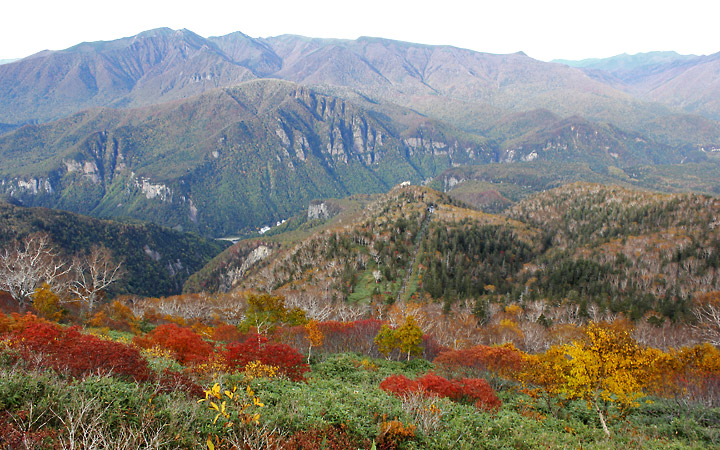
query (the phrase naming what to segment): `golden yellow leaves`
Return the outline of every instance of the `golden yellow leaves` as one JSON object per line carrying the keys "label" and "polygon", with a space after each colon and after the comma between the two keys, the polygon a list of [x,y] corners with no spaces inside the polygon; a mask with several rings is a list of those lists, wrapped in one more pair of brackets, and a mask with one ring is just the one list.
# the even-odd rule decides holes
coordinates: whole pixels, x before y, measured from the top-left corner
{"label": "golden yellow leaves", "polygon": [[210,388],[204,391],[206,397],[198,401],[199,403],[208,401],[208,408],[216,412],[213,422],[214,425],[221,417],[226,422],[222,425],[227,428],[232,428],[236,423],[247,424],[252,423],[259,424],[260,413],[254,412],[248,412],[248,408],[261,408],[265,405],[256,397],[254,392],[249,385],[244,389],[239,389],[236,385],[231,389],[223,389],[218,382]]}
{"label": "golden yellow leaves", "polygon": [[319,328],[317,320],[311,320],[305,325],[305,329],[308,334],[308,339],[312,347],[319,347],[323,345],[324,340],[325,336]]}
{"label": "golden yellow leaves", "polygon": [[245,379],[248,383],[254,379],[259,378],[273,378],[277,377],[278,373],[278,367],[264,364],[259,361],[253,361],[246,364],[243,369],[243,374]]}

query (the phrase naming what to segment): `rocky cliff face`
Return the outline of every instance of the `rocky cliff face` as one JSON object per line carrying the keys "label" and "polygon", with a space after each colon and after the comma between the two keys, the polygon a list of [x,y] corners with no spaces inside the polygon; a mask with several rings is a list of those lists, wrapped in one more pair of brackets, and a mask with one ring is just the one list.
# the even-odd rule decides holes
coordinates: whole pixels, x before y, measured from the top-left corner
{"label": "rocky cliff face", "polygon": [[[383,191],[403,180],[422,181],[453,165],[487,161],[491,156],[481,143],[456,137],[460,134],[426,119],[415,129],[398,131],[395,123],[343,99],[325,95],[291,83],[276,81],[254,81],[232,89],[220,90],[166,106],[123,111],[103,110],[93,114],[84,113],[56,122],[21,129],[0,137],[0,156],[6,164],[0,171],[0,192],[24,204],[66,208],[73,211],[112,217],[127,216],[156,221],[168,226],[217,236],[252,230],[255,226],[284,219],[307,207],[313,199]],[[16,151],[24,143],[34,157],[29,159]]]}

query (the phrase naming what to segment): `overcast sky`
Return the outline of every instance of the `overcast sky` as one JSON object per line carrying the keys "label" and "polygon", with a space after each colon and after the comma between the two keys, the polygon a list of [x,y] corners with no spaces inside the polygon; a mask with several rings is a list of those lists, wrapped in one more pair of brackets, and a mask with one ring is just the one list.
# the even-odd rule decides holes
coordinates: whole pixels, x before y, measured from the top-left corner
{"label": "overcast sky", "polygon": [[715,0],[591,0],[437,0],[433,1],[375,0],[344,1],[340,0],[192,0],[125,0],[110,2],[98,0],[10,0],[0,7],[0,59],[24,57],[45,49],[58,50],[86,41],[111,40],[159,27],[186,28],[206,37],[240,31],[253,37],[265,37],[283,34],[354,39],[360,36],[374,36],[426,44],[444,44],[490,53],[510,53],[521,51],[539,60],[597,58],[659,50],[673,50],[683,54],[710,54],[720,51],[717,25],[720,9]]}

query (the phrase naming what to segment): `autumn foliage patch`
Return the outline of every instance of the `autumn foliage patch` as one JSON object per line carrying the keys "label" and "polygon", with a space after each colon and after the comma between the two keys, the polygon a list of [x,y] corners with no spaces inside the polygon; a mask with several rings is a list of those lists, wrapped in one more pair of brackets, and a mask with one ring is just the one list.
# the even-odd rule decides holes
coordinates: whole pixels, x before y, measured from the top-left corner
{"label": "autumn foliage patch", "polygon": [[293,348],[285,344],[271,343],[267,338],[257,335],[250,335],[245,341],[230,343],[220,353],[219,357],[229,371],[242,371],[249,362],[260,361],[263,365],[276,367],[279,373],[283,374],[293,381],[298,381],[302,379],[305,372],[309,371],[309,366],[303,362],[303,355]]}
{"label": "autumn foliage patch", "polygon": [[494,372],[501,376],[508,378],[513,378],[515,374],[522,369],[524,360],[523,353],[515,348],[511,343],[503,346],[493,346],[479,345],[471,348],[465,349],[446,351],[437,356],[433,362],[448,369],[455,370],[469,369],[476,372]]}
{"label": "autumn foliage patch", "polygon": [[150,369],[138,350],[122,343],[104,340],[94,336],[81,333],[79,327],[63,328],[55,324],[40,320],[31,315],[26,315],[9,324],[6,318],[5,327],[13,330],[8,333],[11,347],[17,349],[22,358],[40,367],[45,367],[77,377],[100,373],[110,373],[129,377],[136,380],[147,380],[150,375]]}
{"label": "autumn foliage patch", "polygon": [[501,406],[501,402],[490,385],[483,379],[471,379],[465,378],[454,380],[447,379],[432,373],[430,373],[413,380],[401,375],[393,375],[380,382],[380,388],[387,392],[401,397],[414,392],[421,392],[427,396],[435,396],[465,403],[474,403],[477,408],[483,410],[496,410]]}
{"label": "autumn foliage patch", "polygon": [[153,331],[142,337],[137,337],[133,338],[133,343],[142,348],[149,348],[158,347],[169,350],[173,353],[176,360],[183,364],[201,363],[207,361],[213,350],[213,346],[207,342],[198,334],[189,328],[179,326],[173,323],[168,323],[156,327]]}
{"label": "autumn foliage patch", "polygon": [[329,450],[342,450],[360,448],[367,448],[370,446],[368,439],[362,439],[354,436],[344,427],[331,427],[320,429],[314,429],[298,431],[289,438],[281,447],[284,450],[314,450],[322,448]]}

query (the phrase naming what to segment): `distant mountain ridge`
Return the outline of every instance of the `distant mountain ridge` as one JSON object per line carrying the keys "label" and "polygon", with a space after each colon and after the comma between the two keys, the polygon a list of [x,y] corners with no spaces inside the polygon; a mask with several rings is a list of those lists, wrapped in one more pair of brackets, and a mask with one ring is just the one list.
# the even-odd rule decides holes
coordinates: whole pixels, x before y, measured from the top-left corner
{"label": "distant mountain ridge", "polygon": [[581,68],[591,77],[636,96],[641,99],[666,104],[685,112],[701,114],[706,117],[716,120],[720,120],[720,76],[720,52],[707,56],[681,55],[674,52],[651,52],[632,55],[625,54],[605,59],[574,61],[557,61],[570,66]]}
{"label": "distant mountain ridge", "polygon": [[[0,66],[0,122],[13,124],[52,120],[91,107],[138,107],[183,98],[257,78],[277,78],[313,86],[328,94],[345,97],[359,94],[372,102],[391,103],[406,107],[472,132],[481,132],[506,113],[545,108],[563,117],[577,115],[596,121],[610,122],[624,129],[654,135],[653,121],[661,117],[674,117],[680,113],[705,114],[716,120],[714,103],[700,101],[708,87],[689,84],[687,93],[673,87],[669,79],[659,83],[668,87],[636,99],[625,87],[566,65],[537,61],[523,54],[495,55],[446,46],[432,46],[368,37],[355,40],[318,39],[289,35],[256,39],[239,32],[217,37],[204,38],[190,31],[163,28],[144,32],[132,37],[105,42],[83,43],[62,51],[42,52],[11,64]],[[663,105],[681,108],[676,112]],[[711,139],[720,137],[718,130]],[[670,126],[666,119],[662,127]]]}
{"label": "distant mountain ridge", "polygon": [[405,122],[368,111],[342,99],[326,96],[294,83],[275,80],[260,80],[157,106],[126,110],[106,109],[89,110],[55,122],[23,127],[0,137],[0,192],[28,205],[47,206],[105,217],[132,217],[213,236],[247,232],[291,216],[317,198],[340,197],[356,193],[384,192],[401,181],[421,182],[454,165],[491,162],[494,156],[481,140],[405,110]]}

